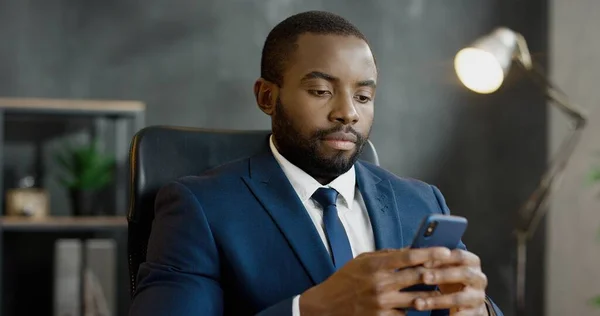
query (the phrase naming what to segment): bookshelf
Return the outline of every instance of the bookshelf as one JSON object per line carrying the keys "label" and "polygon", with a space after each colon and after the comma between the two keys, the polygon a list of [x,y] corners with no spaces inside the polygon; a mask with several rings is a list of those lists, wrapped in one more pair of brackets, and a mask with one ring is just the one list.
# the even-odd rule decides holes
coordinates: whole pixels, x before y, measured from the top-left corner
{"label": "bookshelf", "polygon": [[32,219],[24,217],[4,217],[0,218],[0,226],[3,231],[8,232],[70,232],[77,231],[88,232],[108,230],[119,229],[127,229],[127,221],[125,216],[114,216],[98,217],[94,216],[86,217],[80,217],[62,216],[60,217],[51,217],[40,219]]}
{"label": "bookshelf", "polygon": [[[114,120],[115,126],[114,141],[114,153],[117,160],[117,168],[116,173],[118,177],[115,189],[116,204],[115,209],[126,210],[126,185],[124,176],[126,172],[125,167],[129,145],[132,135],[145,126],[145,104],[139,101],[117,100],[85,100],[30,98],[0,98],[0,166],[4,166],[3,152],[5,135],[4,134],[6,116],[31,115],[39,115],[87,117],[94,117],[100,122],[104,119]],[[0,205],[3,205],[4,191],[2,187],[3,181],[3,169],[0,170]],[[133,132],[128,134],[128,123],[132,128]]]}
{"label": "bookshelf", "polygon": [[138,101],[94,100],[51,99],[33,98],[0,98],[0,109],[4,111],[15,113],[57,114],[62,115],[132,115],[136,116],[145,111],[145,107],[144,103]]}
{"label": "bookshelf", "polygon": [[[127,228],[127,221],[125,215],[127,208],[127,165],[129,144],[134,133],[144,127],[146,106],[143,102],[132,100],[87,100],[65,99],[31,98],[6,98],[0,97],[0,315],[4,310],[3,297],[7,294],[2,291],[4,269],[3,263],[6,257],[13,249],[6,249],[5,245],[7,237],[26,235],[35,238],[46,238],[37,236],[49,235],[56,236],[69,235],[110,234],[114,232],[121,235]],[[41,219],[36,219],[21,217],[3,216],[4,194],[4,149],[6,120],[24,115],[33,116],[85,117],[92,118],[97,132],[107,127],[106,121],[114,122],[114,139],[110,140],[114,146],[113,150],[117,166],[114,191],[116,216],[92,217],[51,216]]]}

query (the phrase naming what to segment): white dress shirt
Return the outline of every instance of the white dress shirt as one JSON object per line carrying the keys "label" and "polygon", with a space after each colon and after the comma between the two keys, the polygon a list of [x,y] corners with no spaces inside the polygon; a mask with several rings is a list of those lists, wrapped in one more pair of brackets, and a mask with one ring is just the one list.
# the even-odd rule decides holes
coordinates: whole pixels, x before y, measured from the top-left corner
{"label": "white dress shirt", "polygon": [[[356,176],[354,166],[348,171],[335,179],[327,185],[322,185],[310,175],[291,163],[279,153],[273,142],[272,135],[270,141],[270,147],[273,154],[306,209],[316,228],[327,251],[331,253],[327,241],[324,228],[323,217],[323,210],[319,203],[311,198],[313,194],[318,188],[325,187],[335,189],[339,194],[336,203],[339,218],[348,236],[353,255],[355,257],[362,253],[367,252],[374,251],[375,247],[373,233],[368,213],[361,194],[356,185]],[[299,305],[300,294],[294,298],[292,307],[293,316],[300,316]]]}

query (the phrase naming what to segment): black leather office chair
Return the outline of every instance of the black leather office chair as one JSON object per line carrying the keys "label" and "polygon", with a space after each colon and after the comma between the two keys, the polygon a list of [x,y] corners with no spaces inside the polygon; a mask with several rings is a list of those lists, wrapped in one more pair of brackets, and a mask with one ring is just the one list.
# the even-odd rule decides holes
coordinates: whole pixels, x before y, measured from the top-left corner
{"label": "black leather office chair", "polygon": [[[130,188],[128,222],[128,252],[130,283],[130,295],[134,295],[136,288],[136,281],[139,265],[145,261],[148,241],[154,216],[154,201],[158,190],[167,183],[178,178],[189,175],[197,175],[209,169],[230,161],[250,156],[268,149],[268,136],[271,131],[238,131],[160,126],[152,126],[140,130],[133,138],[130,150]],[[378,157],[375,149],[370,140],[361,154],[360,159],[379,165]]]}

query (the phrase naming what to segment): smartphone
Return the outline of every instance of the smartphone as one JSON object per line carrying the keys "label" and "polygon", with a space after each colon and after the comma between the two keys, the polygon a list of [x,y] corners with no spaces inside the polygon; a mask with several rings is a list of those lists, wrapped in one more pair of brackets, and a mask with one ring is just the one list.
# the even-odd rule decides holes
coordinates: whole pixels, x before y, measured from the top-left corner
{"label": "smartphone", "polygon": [[[419,228],[414,237],[410,248],[446,247],[451,250],[456,249],[461,241],[463,235],[466,230],[468,223],[466,218],[458,216],[438,214],[432,214],[426,216],[422,221]],[[432,291],[437,287],[429,285],[419,284],[400,290],[403,291]]]}
{"label": "smartphone", "polygon": [[466,230],[468,223],[467,219],[460,216],[437,214],[432,214],[425,217],[422,221],[419,229],[415,235],[411,247],[412,248],[445,247],[451,250],[455,249],[461,241],[463,235]]}

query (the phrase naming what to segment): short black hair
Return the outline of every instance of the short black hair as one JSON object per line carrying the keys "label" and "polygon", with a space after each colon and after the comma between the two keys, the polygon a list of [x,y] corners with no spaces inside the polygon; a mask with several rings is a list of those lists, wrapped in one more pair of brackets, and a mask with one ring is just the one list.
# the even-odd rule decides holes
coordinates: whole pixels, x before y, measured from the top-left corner
{"label": "short black hair", "polygon": [[351,22],[340,16],[329,12],[321,11],[308,11],[293,15],[282,21],[273,28],[268,35],[264,44],[261,59],[261,77],[265,79],[281,86],[283,83],[283,75],[288,57],[297,49],[297,40],[300,35],[307,33],[326,35],[356,36],[368,43],[366,37]]}

